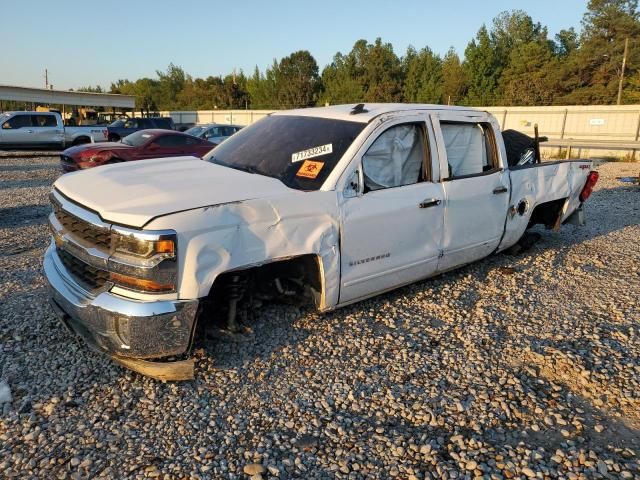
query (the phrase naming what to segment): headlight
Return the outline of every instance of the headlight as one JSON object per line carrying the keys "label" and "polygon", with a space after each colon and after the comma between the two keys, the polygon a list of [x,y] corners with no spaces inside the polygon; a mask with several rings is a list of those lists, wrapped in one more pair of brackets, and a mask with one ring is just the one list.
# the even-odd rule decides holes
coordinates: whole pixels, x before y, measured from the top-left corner
{"label": "headlight", "polygon": [[138,231],[115,226],[111,229],[111,254],[108,261],[108,267],[111,281],[118,286],[135,291],[154,293],[164,293],[176,291],[177,275],[177,234],[172,231]]}
{"label": "headlight", "polygon": [[112,232],[112,244],[115,253],[119,253],[125,255],[130,255],[141,258],[148,259],[159,256],[163,259],[168,258],[174,258],[176,249],[175,246],[175,238],[163,238],[155,240],[140,238],[133,234],[127,235],[117,232]]}

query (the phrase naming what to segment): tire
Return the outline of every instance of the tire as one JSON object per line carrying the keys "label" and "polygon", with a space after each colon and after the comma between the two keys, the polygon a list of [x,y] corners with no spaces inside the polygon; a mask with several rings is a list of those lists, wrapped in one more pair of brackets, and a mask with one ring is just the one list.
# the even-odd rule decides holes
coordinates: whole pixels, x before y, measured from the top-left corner
{"label": "tire", "polygon": [[509,166],[512,167],[517,165],[522,154],[528,149],[535,149],[535,139],[525,134],[515,130],[506,130],[502,132],[503,138],[507,155],[507,161]]}
{"label": "tire", "polygon": [[72,146],[75,146],[89,143],[92,141],[87,137],[81,137],[77,138],[73,141]]}
{"label": "tire", "polygon": [[119,136],[115,134],[111,134],[110,136],[109,134],[108,141],[111,142],[118,142],[121,140],[120,136]]}

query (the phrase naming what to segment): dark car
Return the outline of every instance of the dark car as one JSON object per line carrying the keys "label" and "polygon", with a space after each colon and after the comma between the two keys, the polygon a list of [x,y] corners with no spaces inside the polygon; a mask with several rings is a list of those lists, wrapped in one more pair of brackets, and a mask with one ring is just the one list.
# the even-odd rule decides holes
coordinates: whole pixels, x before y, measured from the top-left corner
{"label": "dark car", "polygon": [[95,167],[103,165],[127,161],[176,156],[193,156],[201,158],[217,144],[183,133],[164,130],[153,129],[139,131],[127,136],[120,142],[111,142],[92,144],[87,144],[66,149],[61,155],[61,164],[63,171],[68,172]]}
{"label": "dark car", "polygon": [[211,123],[209,124],[197,125],[185,131],[185,133],[219,144],[240,130],[243,127],[239,125],[227,125]]}
{"label": "dark car", "polygon": [[175,130],[175,125],[171,117],[147,117],[145,118],[134,118],[120,119],[110,124],[107,128],[109,141],[117,141],[137,131],[148,129],[158,129]]}

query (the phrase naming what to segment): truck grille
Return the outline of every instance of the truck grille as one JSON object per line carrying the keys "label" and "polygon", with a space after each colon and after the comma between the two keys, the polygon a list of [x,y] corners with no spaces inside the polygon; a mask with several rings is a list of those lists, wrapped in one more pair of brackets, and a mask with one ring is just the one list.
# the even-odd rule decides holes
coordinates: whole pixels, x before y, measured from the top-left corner
{"label": "truck grille", "polygon": [[102,287],[109,279],[109,272],[91,266],[73,256],[67,252],[59,248],[56,249],[59,258],[67,271],[85,288],[89,290],[93,290]]}
{"label": "truck grille", "polygon": [[53,201],[53,208],[56,217],[65,230],[77,239],[96,247],[109,251],[111,246],[111,237],[109,228],[101,228],[93,225],[67,212]]}

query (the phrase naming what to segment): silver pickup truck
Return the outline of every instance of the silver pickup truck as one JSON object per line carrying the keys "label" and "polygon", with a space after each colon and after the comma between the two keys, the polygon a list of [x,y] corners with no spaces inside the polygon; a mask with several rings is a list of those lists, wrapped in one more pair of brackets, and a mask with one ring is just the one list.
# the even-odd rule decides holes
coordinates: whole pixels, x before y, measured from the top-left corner
{"label": "silver pickup truck", "polygon": [[0,113],[0,148],[49,148],[64,149],[68,147],[86,143],[107,141],[107,128],[103,126],[91,126],[65,127],[60,114],[55,112],[18,111]]}

